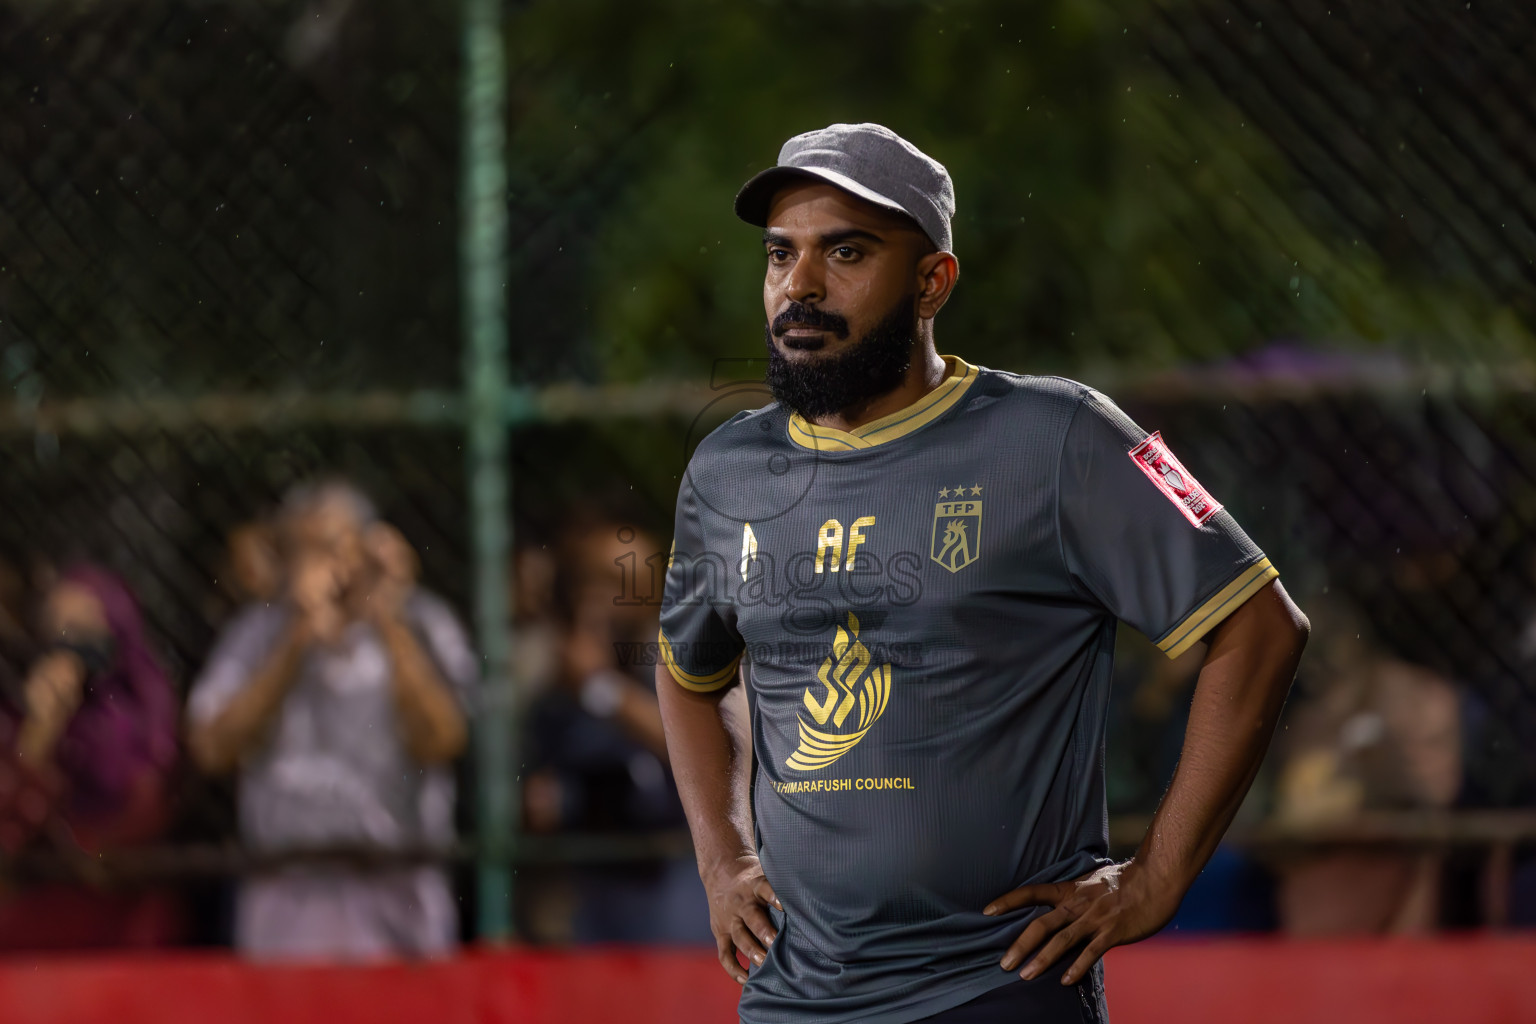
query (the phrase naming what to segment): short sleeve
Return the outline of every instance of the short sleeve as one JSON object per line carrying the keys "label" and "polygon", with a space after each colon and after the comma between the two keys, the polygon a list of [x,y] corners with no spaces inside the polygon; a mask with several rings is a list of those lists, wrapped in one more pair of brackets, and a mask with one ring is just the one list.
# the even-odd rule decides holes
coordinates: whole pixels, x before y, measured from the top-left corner
{"label": "short sleeve", "polygon": [[1183,653],[1279,574],[1265,555],[1155,435],[1149,435],[1104,395],[1089,391],[1076,412],[1064,439],[1059,470],[1058,511],[1063,557],[1072,582],[1118,618],[1146,634],[1170,659]]}
{"label": "short sleeve", "polygon": [[286,614],[275,606],[251,605],[239,612],[222,631],[192,687],[187,702],[187,717],[192,724],[204,724],[217,717],[234,697],[244,688],[269,654],[287,620]]}
{"label": "short sleeve", "polygon": [[419,590],[412,597],[411,619],[430,656],[459,703],[461,710],[467,713],[473,710],[479,673],[478,658],[465,627],[446,602],[435,595]]}
{"label": "short sleeve", "polygon": [[735,627],[726,587],[729,579],[725,556],[708,549],[700,519],[699,505],[689,474],[685,474],[678,493],[673,540],[668,558],[658,637],[661,657],[675,680],[683,687],[700,693],[724,689],[733,683],[746,644]]}

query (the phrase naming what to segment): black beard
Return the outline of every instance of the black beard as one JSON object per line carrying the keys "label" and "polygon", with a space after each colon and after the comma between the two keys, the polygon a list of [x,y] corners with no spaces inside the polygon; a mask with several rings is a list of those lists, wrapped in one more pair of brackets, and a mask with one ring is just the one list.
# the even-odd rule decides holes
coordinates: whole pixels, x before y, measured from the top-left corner
{"label": "black beard", "polygon": [[[860,406],[898,388],[910,366],[918,323],[912,296],[902,299],[855,343],[836,355],[793,362],[784,357],[773,342],[773,324],[765,326],[765,340],[768,350],[767,382],[774,397],[809,421]],[[788,309],[774,320],[796,319]]]}

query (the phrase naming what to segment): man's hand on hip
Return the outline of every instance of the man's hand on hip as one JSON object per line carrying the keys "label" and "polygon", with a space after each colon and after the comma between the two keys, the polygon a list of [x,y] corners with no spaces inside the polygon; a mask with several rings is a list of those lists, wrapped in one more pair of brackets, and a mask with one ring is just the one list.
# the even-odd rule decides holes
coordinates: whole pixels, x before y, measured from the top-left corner
{"label": "man's hand on hip", "polygon": [[1078,982],[1109,948],[1141,940],[1159,931],[1173,916],[1183,895],[1151,877],[1133,861],[1105,866],[1074,881],[1026,886],[1013,890],[989,904],[982,912],[992,916],[1025,906],[1047,905],[1055,908],[1032,921],[1006,951],[1000,963],[1004,970],[1014,970],[1032,950],[1045,944],[1019,973],[1025,981],[1037,977],[1069,950],[1086,942],[1086,947],[1060,979],[1064,985]]}
{"label": "man's hand on hip", "polygon": [[757,857],[748,855],[731,861],[704,879],[710,910],[710,925],[716,941],[719,962],[729,975],[741,985],[749,978],[737,958],[737,950],[755,964],[763,964],[767,948],[778,935],[765,908],[770,905],[782,911],[782,906],[764,875]]}

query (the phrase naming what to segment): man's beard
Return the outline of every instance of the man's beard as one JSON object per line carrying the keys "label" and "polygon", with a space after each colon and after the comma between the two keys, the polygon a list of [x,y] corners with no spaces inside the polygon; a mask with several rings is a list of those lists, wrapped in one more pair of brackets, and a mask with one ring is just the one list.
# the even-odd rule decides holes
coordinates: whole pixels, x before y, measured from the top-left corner
{"label": "man's beard", "polygon": [[765,340],[768,350],[768,369],[766,380],[775,398],[809,420],[856,408],[898,388],[910,366],[918,323],[912,296],[904,298],[852,345],[836,355],[792,361],[782,356],[773,338],[793,324],[824,328],[840,337],[847,337],[847,323],[841,316],[792,303],[765,327]]}

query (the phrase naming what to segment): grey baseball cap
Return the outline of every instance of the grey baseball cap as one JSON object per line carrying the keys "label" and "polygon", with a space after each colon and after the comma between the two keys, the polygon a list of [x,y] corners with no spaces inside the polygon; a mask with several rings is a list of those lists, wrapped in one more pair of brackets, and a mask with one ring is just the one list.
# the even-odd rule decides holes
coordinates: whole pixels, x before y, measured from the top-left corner
{"label": "grey baseball cap", "polygon": [[781,147],[777,165],[754,176],[740,189],[733,206],[738,216],[751,225],[765,226],[774,195],[793,179],[820,179],[868,201],[911,216],[941,251],[952,252],[951,220],[956,208],[952,181],[944,166],[889,129],[875,123],[838,124],[792,137]]}

